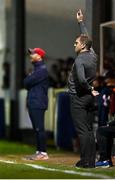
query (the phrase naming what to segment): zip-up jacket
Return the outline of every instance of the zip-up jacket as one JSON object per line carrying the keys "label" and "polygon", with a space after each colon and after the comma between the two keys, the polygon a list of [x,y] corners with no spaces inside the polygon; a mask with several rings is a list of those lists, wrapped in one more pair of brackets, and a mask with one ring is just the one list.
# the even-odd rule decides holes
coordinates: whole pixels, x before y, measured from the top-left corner
{"label": "zip-up jacket", "polygon": [[27,76],[24,80],[24,85],[25,89],[29,90],[28,91],[27,96],[27,104],[28,108],[32,108],[47,109],[48,103],[48,73],[46,67],[46,66],[43,61],[39,61],[41,62],[35,62],[34,65],[34,69],[32,73]]}

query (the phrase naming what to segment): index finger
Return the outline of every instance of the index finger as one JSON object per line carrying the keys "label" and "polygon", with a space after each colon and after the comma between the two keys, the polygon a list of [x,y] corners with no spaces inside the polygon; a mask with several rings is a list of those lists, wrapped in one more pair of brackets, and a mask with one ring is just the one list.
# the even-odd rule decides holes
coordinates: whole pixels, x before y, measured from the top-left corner
{"label": "index finger", "polygon": [[79,8],[79,13],[82,14],[81,8],[80,10]]}

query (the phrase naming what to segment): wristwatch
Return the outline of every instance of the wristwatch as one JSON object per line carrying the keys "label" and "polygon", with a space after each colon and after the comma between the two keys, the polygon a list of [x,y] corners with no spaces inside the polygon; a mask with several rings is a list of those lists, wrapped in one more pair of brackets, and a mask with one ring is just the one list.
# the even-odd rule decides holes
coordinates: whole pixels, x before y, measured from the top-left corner
{"label": "wristwatch", "polygon": [[93,85],[91,88],[91,91],[95,90],[94,89]]}

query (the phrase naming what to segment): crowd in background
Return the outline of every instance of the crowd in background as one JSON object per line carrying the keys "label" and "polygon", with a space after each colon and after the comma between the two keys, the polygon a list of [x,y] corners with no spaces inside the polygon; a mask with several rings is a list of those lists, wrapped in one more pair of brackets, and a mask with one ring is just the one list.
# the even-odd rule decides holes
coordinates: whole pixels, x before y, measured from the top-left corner
{"label": "crowd in background", "polygon": [[115,62],[112,58],[108,58],[106,57],[104,61],[104,70],[102,75],[99,75],[97,72],[97,77],[93,83],[94,86],[96,90],[98,90],[100,94],[98,98],[98,122],[99,126],[102,126],[107,125],[108,121],[113,120],[115,115]]}
{"label": "crowd in background", "polygon": [[68,57],[70,58],[67,58],[67,60],[59,59],[57,59],[55,64],[52,65],[49,73],[49,86],[55,88],[63,88],[67,86],[67,82],[69,73],[71,69],[72,63],[73,65],[74,59],[72,57]]}
{"label": "crowd in background", "polygon": [[[96,90],[98,90],[100,94],[98,98],[97,97],[98,120],[99,118],[98,122],[99,126],[107,125],[107,122],[112,119],[114,118],[115,110],[115,63],[114,59],[109,57],[105,57],[104,60],[104,64],[103,73],[101,76],[98,71],[97,74],[97,76],[94,82],[93,81],[93,86],[94,86]],[[57,88],[65,88],[67,87],[68,75],[70,71],[72,65],[74,61],[75,60],[71,57],[70,56],[67,60],[59,59],[56,62],[56,63],[51,66],[50,77],[49,79],[50,83],[50,87]]]}
{"label": "crowd in background", "polygon": [[[106,55],[104,59],[103,70],[103,74],[100,75],[98,71],[97,72],[97,76],[94,82],[93,83],[94,88],[99,91],[100,95],[99,94],[97,105],[98,103],[98,110],[99,126],[106,125],[109,120],[115,118],[114,116],[115,112],[115,60],[111,57],[107,56]],[[49,87],[56,88],[65,88],[67,87],[68,77],[69,74],[75,58],[69,57],[66,60],[62,59],[57,59],[53,65],[52,63],[52,65],[49,72]],[[4,62],[3,67],[4,71],[3,82],[3,89],[8,89],[10,85],[10,67],[8,62]]]}

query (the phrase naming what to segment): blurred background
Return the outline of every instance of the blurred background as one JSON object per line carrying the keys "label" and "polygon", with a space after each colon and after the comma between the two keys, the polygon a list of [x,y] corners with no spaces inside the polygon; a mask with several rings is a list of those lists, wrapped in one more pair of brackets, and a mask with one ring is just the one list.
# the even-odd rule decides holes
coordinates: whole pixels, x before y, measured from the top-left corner
{"label": "blurred background", "polygon": [[[98,56],[98,61],[97,78],[94,83],[95,88],[97,88],[101,93],[103,88],[107,87],[110,91],[110,93],[106,95],[106,100],[102,97],[101,105],[105,107],[103,103],[107,100],[107,118],[106,122],[114,118],[115,108],[115,99],[113,95],[115,92],[114,88],[115,84],[115,0],[47,0],[0,0],[0,138],[3,139],[15,140],[28,143],[34,143],[34,137],[30,120],[28,116],[26,104],[26,91],[23,87],[23,80],[27,73],[31,72],[32,68],[27,53],[28,48],[40,47],[47,51],[46,62],[45,60],[48,69],[50,81],[50,85],[48,94],[49,98],[49,104],[48,109],[45,115],[45,125],[48,136],[48,143],[59,148],[69,148],[76,151],[77,146],[76,139],[77,135],[72,124],[69,102],[69,98],[67,92],[67,81],[71,66],[74,61],[76,55],[73,46],[76,36],[79,35],[79,30],[76,18],[76,12],[79,8],[83,10],[85,23],[89,33],[92,37],[93,41],[93,47]],[[95,114],[94,131],[99,125],[101,115],[99,113],[100,103],[96,99],[95,108]],[[112,105],[113,109],[110,109]]]}

